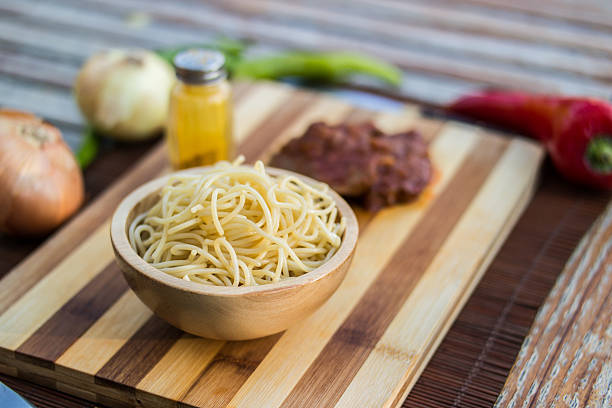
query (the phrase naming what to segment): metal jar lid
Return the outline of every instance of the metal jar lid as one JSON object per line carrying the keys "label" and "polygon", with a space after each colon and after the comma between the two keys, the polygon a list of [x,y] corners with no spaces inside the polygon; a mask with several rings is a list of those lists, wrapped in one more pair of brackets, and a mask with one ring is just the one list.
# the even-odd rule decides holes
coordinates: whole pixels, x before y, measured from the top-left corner
{"label": "metal jar lid", "polygon": [[225,56],[220,52],[215,50],[201,49],[190,49],[181,52],[175,56],[173,60],[177,77],[186,83],[201,84],[212,82],[226,77],[226,72],[224,68],[225,64]]}

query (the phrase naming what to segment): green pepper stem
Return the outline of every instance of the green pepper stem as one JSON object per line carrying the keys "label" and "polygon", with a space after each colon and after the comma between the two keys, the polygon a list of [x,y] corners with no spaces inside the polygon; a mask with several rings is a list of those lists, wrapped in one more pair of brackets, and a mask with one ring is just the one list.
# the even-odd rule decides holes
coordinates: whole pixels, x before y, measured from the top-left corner
{"label": "green pepper stem", "polygon": [[587,146],[586,153],[586,158],[587,162],[592,169],[599,173],[612,173],[612,136],[603,135],[592,139]]}

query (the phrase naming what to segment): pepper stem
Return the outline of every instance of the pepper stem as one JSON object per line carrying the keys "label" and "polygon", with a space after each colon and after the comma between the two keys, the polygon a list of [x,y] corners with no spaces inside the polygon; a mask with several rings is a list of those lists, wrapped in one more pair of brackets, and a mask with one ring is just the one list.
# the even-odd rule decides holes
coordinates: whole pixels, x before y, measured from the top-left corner
{"label": "pepper stem", "polygon": [[591,140],[587,146],[585,158],[590,167],[595,171],[599,173],[612,173],[612,136],[602,135]]}

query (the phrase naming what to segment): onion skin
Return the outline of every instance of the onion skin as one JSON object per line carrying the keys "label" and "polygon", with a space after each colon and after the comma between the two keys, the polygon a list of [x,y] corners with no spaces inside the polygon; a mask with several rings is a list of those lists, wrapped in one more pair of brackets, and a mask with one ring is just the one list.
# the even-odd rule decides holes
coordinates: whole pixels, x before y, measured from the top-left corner
{"label": "onion skin", "polygon": [[103,134],[118,140],[127,141],[135,141],[144,140],[158,134],[164,127],[168,113],[170,92],[175,81],[174,70],[170,65],[154,53],[144,50],[109,50],[94,55],[88,59],[77,76],[74,89],[77,102],[83,114],[94,128]]}
{"label": "onion skin", "polygon": [[[84,198],[84,188],[82,174],[70,150],[63,140],[59,130],[31,114],[23,112],[4,110],[0,109],[0,231],[9,235],[34,236],[47,234],[56,228],[79,208]],[[30,135],[34,133],[37,137],[24,136],[24,133]]]}

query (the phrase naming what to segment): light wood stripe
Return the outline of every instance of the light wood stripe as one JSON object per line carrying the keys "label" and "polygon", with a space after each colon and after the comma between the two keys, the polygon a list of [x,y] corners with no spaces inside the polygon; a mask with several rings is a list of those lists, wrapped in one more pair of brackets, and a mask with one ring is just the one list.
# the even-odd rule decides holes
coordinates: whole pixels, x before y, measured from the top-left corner
{"label": "light wood stripe", "polygon": [[344,121],[346,123],[361,123],[372,119],[372,112],[364,109],[358,108],[354,108],[347,116]]}
{"label": "light wood stripe", "polygon": [[[246,407],[255,406],[278,407],[291,391],[306,370],[335,332],[369,286],[376,278],[376,272],[386,265],[401,243],[423,217],[429,206],[446,187],[471,150],[480,141],[475,128],[458,125],[447,125],[430,145],[430,154],[440,173],[439,179],[424,196],[425,200],[402,206],[386,209],[377,214],[359,239],[353,262],[345,280],[336,293],[314,314],[303,322],[287,331],[232,399],[230,407]],[[300,349],[300,356],[294,355],[294,351]]]}
{"label": "light wood stripe", "polygon": [[195,337],[185,333],[168,351],[164,356],[148,373],[136,387],[137,389],[153,393],[174,400],[180,400],[199,377],[204,367],[207,367],[225,342]]}
{"label": "light wood stripe", "polygon": [[[464,163],[453,176],[451,184],[427,210],[427,216],[423,217],[364,294],[346,319],[333,335],[283,403],[286,407],[297,407],[303,404],[312,405],[331,406],[336,403],[387,327],[390,322],[422,275],[468,205],[503,152],[504,145],[490,139],[482,139],[477,149],[473,150],[470,155],[470,161]],[[313,389],[321,390],[315,396],[307,390]],[[343,361],[341,367],[335,362]]]}
{"label": "light wood stripe", "polygon": [[56,365],[68,367],[74,370],[93,375],[108,361],[151,316],[151,312],[136,296],[132,291],[128,291],[103,315],[61,356],[56,361]]}
{"label": "light wood stripe", "polygon": [[242,143],[251,132],[263,121],[282,104],[292,95],[293,89],[288,86],[276,83],[269,86],[264,86],[258,87],[248,94],[234,110],[234,140],[236,144]]}
{"label": "light wood stripe", "polygon": [[[479,268],[483,273],[485,268],[479,264],[490,250],[490,242],[482,238],[502,229],[514,212],[517,200],[523,196],[532,182],[531,175],[538,166],[542,156],[541,151],[533,146],[522,142],[511,144],[497,164],[476,196],[416,286],[351,382],[335,407],[377,407],[380,400],[393,401],[404,382],[397,379],[411,372],[417,362],[421,363],[427,347],[437,337],[443,337],[440,331],[452,309],[460,309],[457,299],[475,278],[468,272]],[[428,301],[435,292],[441,301],[435,302]]]}
{"label": "light wood stripe", "polygon": [[[110,223],[106,222],[94,232],[90,238],[72,252],[68,257],[49,273],[41,279],[39,283],[27,292],[4,313],[0,317],[0,346],[13,351],[29,337],[52,315],[68,300],[84,286],[113,259],[113,254],[108,237]],[[6,292],[7,287],[3,287]]]}
{"label": "light wood stripe", "polygon": [[17,349],[18,353],[43,359],[52,362],[65,352],[111,305],[129,288],[121,275],[118,265],[113,262],[94,278],[77,294],[50,318]]}
{"label": "light wood stripe", "polygon": [[[420,113],[419,109],[413,105],[404,105],[400,111],[394,112],[382,112],[377,114],[373,119],[374,124],[381,130],[386,133],[394,134],[395,133],[413,130],[413,128],[421,132],[424,137],[429,140],[434,136],[435,132],[431,132],[432,129],[426,129],[421,126],[421,123],[416,123]],[[437,130],[440,125],[438,122],[434,130]]]}
{"label": "light wood stripe", "polygon": [[253,129],[251,136],[243,144],[240,152],[244,155],[247,162],[251,162],[259,158],[262,154],[269,146],[284,130],[288,123],[292,123],[297,118],[309,109],[310,105],[314,104],[316,100],[315,96],[311,93],[298,90],[294,90],[291,100],[281,106],[271,115],[257,127]]}

